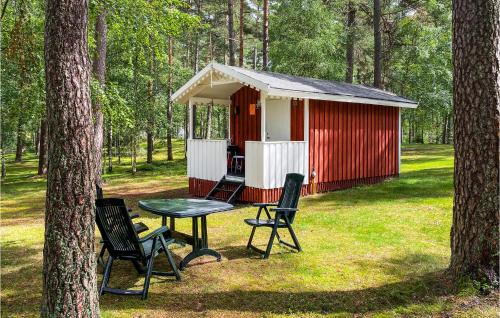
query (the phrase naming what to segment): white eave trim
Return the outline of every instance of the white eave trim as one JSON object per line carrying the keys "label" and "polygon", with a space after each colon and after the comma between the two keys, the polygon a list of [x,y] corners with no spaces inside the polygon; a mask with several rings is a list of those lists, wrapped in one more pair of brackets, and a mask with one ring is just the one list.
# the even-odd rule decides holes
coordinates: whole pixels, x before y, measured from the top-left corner
{"label": "white eave trim", "polygon": [[270,88],[269,93],[270,96],[279,97],[283,97],[305,99],[310,99],[354,103],[367,104],[383,106],[389,106],[407,108],[417,108],[418,104],[399,102],[385,100],[365,98],[352,96],[340,95],[336,95],[321,93],[308,92],[298,91],[294,91],[283,89]]}
{"label": "white eave trim", "polygon": [[254,89],[265,92],[269,89],[268,85],[251,77],[236,71],[227,66],[212,62],[204,68],[173,94],[172,93],[171,99],[174,103],[180,99],[185,99],[191,97],[188,93],[196,88],[192,86],[199,85],[201,81],[213,71],[217,73],[220,73],[229,78],[244,85],[249,86]]}
{"label": "white eave trim", "polygon": [[205,67],[172,95],[170,99],[174,102],[181,100],[186,100],[191,97],[196,90],[197,86],[212,72],[220,73],[230,79],[257,90],[272,98],[281,98],[310,99],[365,104],[409,108],[417,108],[419,104],[376,99],[364,98],[360,97],[311,92],[274,88],[263,82],[237,71],[228,66],[212,62]]}

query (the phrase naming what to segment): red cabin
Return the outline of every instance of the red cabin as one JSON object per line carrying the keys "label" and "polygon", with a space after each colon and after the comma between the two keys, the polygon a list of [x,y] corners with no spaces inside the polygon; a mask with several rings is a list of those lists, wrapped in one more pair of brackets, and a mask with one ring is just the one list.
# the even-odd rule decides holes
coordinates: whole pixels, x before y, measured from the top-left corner
{"label": "red cabin", "polygon": [[[188,172],[190,193],[196,196],[215,195],[214,187],[224,189],[220,195],[228,199],[233,193],[217,183],[226,180],[240,190],[235,195],[239,200],[249,202],[270,202],[278,200],[286,173],[295,172],[306,175],[302,194],[348,188],[360,184],[371,184],[399,174],[400,162],[401,108],[417,108],[417,103],[389,92],[367,86],[291,76],[282,74],[258,71],[211,63],[171,96],[174,102],[189,104]],[[193,138],[193,106],[208,103],[227,106],[229,112],[228,139],[218,140]]]}

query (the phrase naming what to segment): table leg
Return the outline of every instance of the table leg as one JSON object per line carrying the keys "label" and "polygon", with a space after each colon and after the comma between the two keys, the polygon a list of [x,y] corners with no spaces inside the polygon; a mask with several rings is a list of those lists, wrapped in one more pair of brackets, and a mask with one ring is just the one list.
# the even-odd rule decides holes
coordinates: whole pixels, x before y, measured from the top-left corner
{"label": "table leg", "polygon": [[194,259],[198,257],[206,255],[216,257],[217,261],[221,261],[221,255],[216,251],[208,248],[208,242],[207,227],[206,216],[201,216],[201,242],[199,241],[198,230],[198,217],[193,217],[192,220],[193,224],[192,226],[193,234],[192,232],[193,240],[193,249],[181,262],[179,266],[180,270],[184,270],[188,263]]}

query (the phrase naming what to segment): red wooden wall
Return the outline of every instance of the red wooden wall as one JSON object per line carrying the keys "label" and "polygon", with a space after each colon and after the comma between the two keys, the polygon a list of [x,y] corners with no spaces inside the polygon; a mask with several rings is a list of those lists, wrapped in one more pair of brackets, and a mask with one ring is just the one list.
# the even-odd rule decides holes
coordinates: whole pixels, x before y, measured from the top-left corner
{"label": "red wooden wall", "polygon": [[398,157],[399,153],[398,144],[398,108],[371,105],[310,100],[309,109],[309,156],[310,173],[314,167],[317,174],[316,183],[333,183],[341,181],[359,179],[370,179],[398,174]]}
{"label": "red wooden wall", "polygon": [[291,134],[290,139],[293,141],[304,141],[304,100],[292,100],[291,103],[291,131],[290,129]]}
{"label": "red wooden wall", "polygon": [[260,132],[261,126],[261,120],[260,109],[255,109],[255,115],[250,115],[250,104],[256,104],[260,97],[259,92],[249,87],[244,86],[231,96],[230,119],[230,132],[232,144],[237,145],[244,155],[245,141],[256,141],[261,140],[261,136]]}

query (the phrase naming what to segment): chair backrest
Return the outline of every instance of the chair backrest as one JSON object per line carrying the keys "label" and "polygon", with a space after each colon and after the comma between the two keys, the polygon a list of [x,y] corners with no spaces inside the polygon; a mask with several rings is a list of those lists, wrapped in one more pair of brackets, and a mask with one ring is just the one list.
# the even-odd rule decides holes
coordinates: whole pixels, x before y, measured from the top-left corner
{"label": "chair backrest", "polygon": [[104,242],[106,245],[110,254],[114,257],[127,256],[140,258],[144,256],[144,251],[137,235],[123,199],[111,198],[105,199],[96,199],[96,222]]}
{"label": "chair backrest", "polygon": [[97,183],[95,184],[96,190],[96,199],[102,199],[104,198],[103,194],[103,190],[101,186]]}
{"label": "chair backrest", "polygon": [[[302,186],[304,179],[304,175],[296,173],[288,173],[286,177],[283,189],[278,203],[278,207],[283,208],[297,208],[298,202],[300,197]],[[292,224],[296,213],[291,213],[289,219]]]}

